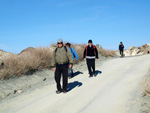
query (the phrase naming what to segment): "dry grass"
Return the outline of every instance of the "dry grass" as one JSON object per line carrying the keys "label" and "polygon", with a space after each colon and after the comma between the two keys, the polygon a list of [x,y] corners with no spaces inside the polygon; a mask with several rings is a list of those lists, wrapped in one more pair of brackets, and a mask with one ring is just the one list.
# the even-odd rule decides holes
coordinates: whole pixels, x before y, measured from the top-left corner
{"label": "dry grass", "polygon": [[23,74],[28,74],[36,71],[37,70],[45,68],[50,67],[50,63],[52,54],[52,50],[51,52],[48,48],[38,48],[34,49],[29,55],[28,53],[26,54],[21,55],[23,54],[21,54],[12,56],[6,59],[4,59],[4,65],[2,69],[0,71],[0,79],[4,79],[16,76],[19,76]]}
{"label": "dry grass", "polygon": [[[53,49],[47,48],[33,48],[31,47],[24,50],[19,54],[17,55],[12,55],[12,56],[5,59],[4,60],[4,65],[0,70],[0,79],[4,79],[16,76],[19,76],[23,74],[31,74],[37,70],[39,70],[45,68],[50,68],[50,66],[52,54]],[[83,60],[83,53],[86,46],[86,44],[73,44],[72,46],[76,51],[79,57],[79,60],[77,61],[74,62],[77,63]],[[107,57],[115,55],[113,51],[105,50],[101,48],[97,47],[99,48],[97,48],[99,52],[102,56]],[[51,47],[53,47],[53,48],[57,46],[56,44],[52,44]]]}
{"label": "dry grass", "polygon": [[112,57],[116,55],[115,51],[111,50],[106,50],[102,48],[98,48],[98,50],[99,54],[100,54],[105,57]]}

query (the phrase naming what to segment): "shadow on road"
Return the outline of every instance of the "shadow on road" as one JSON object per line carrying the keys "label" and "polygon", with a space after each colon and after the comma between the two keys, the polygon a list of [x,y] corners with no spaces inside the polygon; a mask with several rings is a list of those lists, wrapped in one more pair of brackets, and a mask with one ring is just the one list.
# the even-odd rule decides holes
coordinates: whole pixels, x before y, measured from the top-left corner
{"label": "shadow on road", "polygon": [[73,77],[72,78],[79,75],[79,74],[83,74],[83,72],[78,71],[74,73],[73,72]]}
{"label": "shadow on road", "polygon": [[97,70],[95,71],[96,73],[96,77],[98,74],[102,74],[102,71]]}
{"label": "shadow on road", "polygon": [[68,89],[67,90],[68,92],[72,90],[76,87],[79,87],[83,85],[81,82],[75,81],[68,84]]}

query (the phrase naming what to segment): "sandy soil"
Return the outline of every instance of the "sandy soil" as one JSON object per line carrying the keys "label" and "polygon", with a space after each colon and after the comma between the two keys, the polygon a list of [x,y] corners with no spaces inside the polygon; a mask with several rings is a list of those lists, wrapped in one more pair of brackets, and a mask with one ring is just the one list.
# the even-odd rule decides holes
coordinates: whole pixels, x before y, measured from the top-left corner
{"label": "sandy soil", "polygon": [[67,94],[60,93],[62,94],[55,94],[56,86],[55,82],[53,78],[53,72],[46,70],[50,77],[48,79],[48,75],[46,75],[47,79],[46,81],[43,81],[44,76],[40,79],[36,84],[33,88],[28,88],[20,94],[16,94],[0,100],[0,113],[140,113],[141,103],[141,94],[142,90],[141,83],[147,73],[150,66],[150,55],[144,55],[142,56],[133,57],[119,58],[110,59],[103,61],[97,61],[96,63],[97,77],[89,78],[85,62],[82,63],[75,67],[75,77],[69,79],[68,90]]}

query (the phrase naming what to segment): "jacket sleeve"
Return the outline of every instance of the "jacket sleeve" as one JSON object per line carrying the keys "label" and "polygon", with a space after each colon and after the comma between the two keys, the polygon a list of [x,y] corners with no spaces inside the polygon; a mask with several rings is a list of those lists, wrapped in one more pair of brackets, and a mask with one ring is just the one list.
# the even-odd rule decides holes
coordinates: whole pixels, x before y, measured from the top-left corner
{"label": "jacket sleeve", "polygon": [[95,46],[96,56],[97,60],[98,58],[98,51],[96,47]]}
{"label": "jacket sleeve", "polygon": [[78,54],[77,53],[73,47],[72,49],[74,54],[76,58],[76,60],[79,60]]}
{"label": "jacket sleeve", "polygon": [[52,68],[55,67],[56,64],[55,57],[56,56],[55,53],[56,55],[55,51],[54,49],[51,62],[51,66]]}
{"label": "jacket sleeve", "polygon": [[69,61],[70,64],[73,64],[73,59],[72,54],[69,48],[67,48],[67,54]]}
{"label": "jacket sleeve", "polygon": [[83,54],[83,60],[86,56],[86,47]]}

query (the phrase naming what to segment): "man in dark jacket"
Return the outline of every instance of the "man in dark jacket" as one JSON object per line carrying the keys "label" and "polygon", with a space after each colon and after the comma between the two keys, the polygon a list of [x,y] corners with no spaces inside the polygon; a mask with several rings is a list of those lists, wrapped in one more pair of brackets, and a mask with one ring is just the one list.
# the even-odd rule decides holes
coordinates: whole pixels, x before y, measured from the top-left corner
{"label": "man in dark jacket", "polygon": [[[90,76],[88,77],[93,77],[93,75],[94,73],[94,76],[96,76],[95,67],[95,59],[98,59],[98,52],[96,46],[95,47],[92,43],[92,40],[89,40],[88,43],[88,47],[87,45],[84,51],[84,57],[83,55],[84,59],[86,59],[88,69]],[[92,73],[91,67],[93,70],[93,74]]]}
{"label": "man in dark jacket", "polygon": [[122,42],[120,42],[119,48],[121,57],[123,57],[124,46]]}
{"label": "man in dark jacket", "polygon": [[[67,92],[68,78],[68,65],[69,63],[69,68],[72,68],[73,60],[73,58],[71,53],[69,49],[68,47],[67,49],[67,47],[63,45],[63,41],[62,39],[58,39],[57,43],[58,45],[58,47],[54,50],[51,63],[52,69],[54,72],[55,70],[55,80],[57,84],[57,89],[56,93],[58,94],[62,92],[61,91],[63,88],[63,93],[66,93]],[[62,74],[63,80],[63,86],[62,88],[60,82],[61,78],[61,74]]]}

